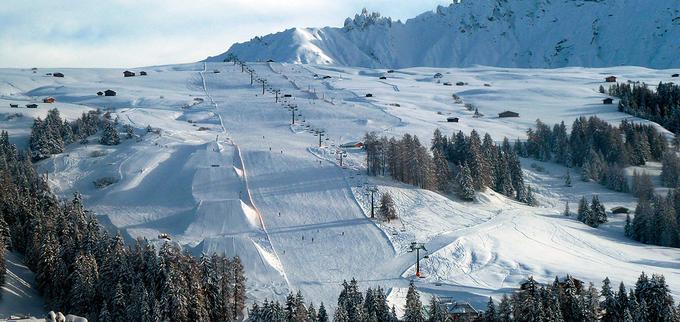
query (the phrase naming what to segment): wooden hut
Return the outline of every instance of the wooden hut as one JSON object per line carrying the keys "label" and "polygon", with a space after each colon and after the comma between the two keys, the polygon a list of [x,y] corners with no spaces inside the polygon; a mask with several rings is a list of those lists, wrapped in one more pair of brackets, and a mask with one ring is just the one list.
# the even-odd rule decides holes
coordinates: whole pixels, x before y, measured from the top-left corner
{"label": "wooden hut", "polygon": [[52,97],[48,97],[43,99],[43,103],[54,103],[55,101],[56,100]]}
{"label": "wooden hut", "polygon": [[676,73],[674,74],[672,74],[671,77],[675,78],[680,77],[680,74]]}
{"label": "wooden hut", "polygon": [[97,93],[98,96],[102,96],[105,94],[101,91],[100,91],[98,92]]}
{"label": "wooden hut", "polygon": [[104,92],[104,96],[116,96],[117,93],[114,91],[109,89]]}
{"label": "wooden hut", "polygon": [[53,73],[52,76],[55,77],[63,78],[64,76],[64,74],[59,72],[55,72],[57,73]]}
{"label": "wooden hut", "polygon": [[27,104],[26,107],[29,108],[37,108],[38,106],[37,104],[31,103],[32,104]]}
{"label": "wooden hut", "polygon": [[613,214],[627,214],[631,211],[628,208],[620,206],[618,206],[611,208],[612,215]]}
{"label": "wooden hut", "polygon": [[447,117],[447,122],[452,123],[457,123],[459,122],[459,118],[457,117]]}
{"label": "wooden hut", "polygon": [[499,118],[500,118],[519,117],[519,113],[511,111],[506,111],[499,113]]}
{"label": "wooden hut", "polygon": [[17,108],[20,106],[18,104],[14,104],[10,103],[10,108]]}
{"label": "wooden hut", "polygon": [[607,98],[603,99],[603,104],[608,105],[614,104],[613,103],[613,99],[611,98]]}
{"label": "wooden hut", "polygon": [[617,81],[617,78],[614,76],[609,76],[605,78],[605,81],[609,83],[613,83]]}
{"label": "wooden hut", "polygon": [[142,76],[147,76],[147,72],[143,71],[140,71],[139,75]]}
{"label": "wooden hut", "polygon": [[127,71],[127,70],[123,72],[125,78],[126,77],[134,77],[135,75],[135,73],[130,71]]}

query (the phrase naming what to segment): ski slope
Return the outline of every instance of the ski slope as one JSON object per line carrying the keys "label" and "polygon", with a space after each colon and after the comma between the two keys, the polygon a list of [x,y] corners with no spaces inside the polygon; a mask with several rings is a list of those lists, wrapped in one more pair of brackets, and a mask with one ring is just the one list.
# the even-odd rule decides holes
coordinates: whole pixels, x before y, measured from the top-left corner
{"label": "ski slope", "polygon": [[[640,244],[623,237],[623,217],[617,215],[597,230],[561,214],[568,200],[574,211],[581,196],[597,194],[608,209],[614,206],[635,207],[633,196],[609,191],[596,184],[574,180],[573,188],[563,186],[566,167],[522,159],[525,175],[541,203],[540,207],[527,207],[487,190],[470,203],[382,178],[366,177],[362,151],[348,148],[341,167],[337,154],[340,144],[360,140],[368,130],[395,137],[411,132],[427,143],[436,127],[449,136],[457,130],[487,132],[496,140],[522,138],[538,117],[549,125],[564,120],[568,127],[576,117],[596,115],[615,124],[626,118],[636,122],[648,122],[618,112],[615,105],[602,105],[603,96],[597,90],[607,75],[617,75],[620,81],[642,80],[651,84],[674,80],[669,76],[679,70],[655,70],[637,67],[537,69],[478,67],[448,69],[438,68],[406,68],[389,73],[385,70],[319,65],[256,63],[248,65],[273,88],[280,89],[281,102],[275,102],[275,95],[250,82],[250,76],[237,66],[222,63],[189,64],[147,67],[150,76],[123,78],[121,69],[65,69],[65,79],[44,78],[25,70],[0,70],[0,81],[20,85],[0,87],[0,114],[45,115],[47,107],[58,106],[66,119],[92,108],[108,109],[124,123],[134,126],[136,137],[113,147],[99,145],[95,136],[86,145],[72,144],[66,152],[38,163],[41,171],[49,173],[50,186],[65,199],[78,190],[105,225],[130,239],[143,236],[158,244],[162,233],[196,254],[218,252],[241,256],[247,271],[249,300],[283,299],[288,292],[301,290],[306,298],[333,307],[343,279],[357,278],[363,287],[382,285],[390,290],[390,300],[398,306],[403,305],[404,289],[414,274],[415,255],[406,251],[411,241],[425,242],[430,256],[420,264],[425,277],[416,282],[423,293],[455,297],[482,308],[489,296],[500,296],[531,275],[541,281],[551,281],[555,275],[568,274],[598,284],[607,275],[632,287],[640,272],[664,274],[675,296],[680,295],[680,250]],[[379,194],[389,191],[397,202],[399,219],[390,223],[371,220],[366,185],[378,185]],[[1,117],[0,124],[25,144],[31,121],[19,123]],[[38,110],[10,109],[8,103],[41,100],[47,93],[57,99],[56,105],[40,104]],[[115,178],[116,184],[97,190],[91,182],[103,177]],[[520,118],[499,119],[497,113],[507,110],[519,112]],[[96,91],[111,88],[119,93],[114,97],[97,97]],[[287,104],[298,105],[294,125]],[[477,117],[463,105],[472,104],[483,116]],[[322,129],[321,145],[310,129]],[[460,123],[446,123],[447,116],[460,117]],[[145,133],[147,125],[161,130],[157,133]]]}

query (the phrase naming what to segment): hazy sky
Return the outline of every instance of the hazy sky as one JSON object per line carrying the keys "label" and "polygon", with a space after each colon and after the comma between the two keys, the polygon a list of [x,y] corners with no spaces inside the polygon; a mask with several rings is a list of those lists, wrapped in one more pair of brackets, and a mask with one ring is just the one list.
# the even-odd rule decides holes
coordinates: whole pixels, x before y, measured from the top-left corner
{"label": "hazy sky", "polygon": [[0,9],[0,67],[129,67],[197,61],[225,51],[232,43],[246,41],[253,37],[295,27],[341,26],[345,18],[353,15],[365,7],[371,11],[378,11],[384,16],[405,20],[425,11],[435,9],[438,4],[448,4],[453,0],[103,0],[3,0]]}

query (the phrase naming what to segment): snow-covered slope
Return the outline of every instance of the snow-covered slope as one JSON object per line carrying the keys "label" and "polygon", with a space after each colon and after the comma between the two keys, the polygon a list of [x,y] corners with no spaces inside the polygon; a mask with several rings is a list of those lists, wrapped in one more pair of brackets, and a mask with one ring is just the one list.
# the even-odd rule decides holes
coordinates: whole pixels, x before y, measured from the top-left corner
{"label": "snow-covered slope", "polygon": [[[481,309],[489,296],[499,296],[531,274],[542,282],[567,273],[599,284],[605,275],[632,286],[640,271],[664,274],[674,296],[680,294],[679,264],[680,249],[644,245],[623,237],[623,216],[614,216],[609,223],[596,230],[560,213],[566,200],[574,207],[582,195],[598,194],[606,207],[635,205],[632,195],[611,192],[594,183],[575,182],[573,187],[563,187],[564,167],[542,163],[540,172],[523,161],[525,174],[541,203],[541,208],[527,207],[488,191],[472,203],[379,178],[365,177],[363,151],[349,149],[341,167],[336,155],[339,144],[361,139],[368,130],[391,136],[415,133],[423,143],[429,142],[435,127],[449,135],[459,130],[489,132],[494,139],[525,137],[525,131],[539,118],[550,124],[564,120],[569,124],[577,117],[595,115],[615,124],[624,119],[646,122],[617,111],[616,105],[601,105],[604,96],[596,91],[607,75],[617,75],[621,81],[642,80],[651,84],[673,80],[670,75],[680,70],[653,70],[639,67],[536,69],[482,67],[466,68],[408,68],[393,71],[352,67],[266,63],[249,64],[262,79],[291,97],[283,100],[298,107],[295,125],[291,125],[291,113],[257,85],[250,86],[250,76],[235,65],[218,63],[148,67],[149,77],[122,78],[122,70],[68,69],[64,80],[34,76],[30,71],[0,70],[0,81],[17,85],[0,88],[0,129],[10,128],[13,134],[27,133],[31,122],[16,123],[3,117],[12,113],[26,113],[26,117],[45,114],[46,104],[34,111],[10,108],[8,103],[36,101],[48,93],[56,98],[63,115],[70,116],[87,109],[114,107],[111,111],[124,124],[131,124],[139,137],[113,147],[92,143],[70,145],[66,152],[38,163],[41,172],[48,172],[51,186],[64,199],[80,190],[88,208],[95,210],[102,222],[132,237],[145,237],[160,244],[159,234],[166,233],[176,242],[195,252],[223,252],[241,257],[246,267],[249,300],[283,299],[288,291],[301,290],[306,298],[333,306],[343,279],[357,278],[363,287],[379,285],[392,290],[390,298],[399,307],[413,273],[414,255],[404,251],[411,241],[425,242],[431,256],[422,265],[426,277],[416,282],[421,291],[470,301]],[[366,184],[378,184],[380,193],[390,191],[398,204],[400,220],[388,224],[368,219]],[[107,188],[96,189],[91,182],[106,175],[118,181]],[[306,125],[327,131],[321,147]],[[118,91],[116,97],[99,97],[94,93],[103,87]],[[517,111],[521,117],[501,119],[496,114],[505,110]],[[463,103],[474,104],[484,116],[475,118]],[[145,133],[146,125],[161,129],[160,134]],[[443,86],[443,82],[467,82],[465,86]],[[447,116],[460,117],[460,123],[446,123]],[[464,101],[456,103],[454,92]]]}
{"label": "snow-covered slope", "polygon": [[327,64],[370,67],[397,68],[418,66],[453,67],[479,65],[514,67],[553,67],[576,66],[596,67],[630,65],[658,68],[680,67],[680,41],[680,7],[676,0],[641,1],[637,0],[488,0],[480,1],[464,0],[446,7],[440,6],[433,12],[426,12],[404,23],[364,11],[353,19],[348,18],[342,28],[295,28],[253,39],[247,42],[234,44],[226,53],[213,57],[209,57],[207,61],[221,61],[232,54],[245,61],[265,61],[271,59],[280,62]]}

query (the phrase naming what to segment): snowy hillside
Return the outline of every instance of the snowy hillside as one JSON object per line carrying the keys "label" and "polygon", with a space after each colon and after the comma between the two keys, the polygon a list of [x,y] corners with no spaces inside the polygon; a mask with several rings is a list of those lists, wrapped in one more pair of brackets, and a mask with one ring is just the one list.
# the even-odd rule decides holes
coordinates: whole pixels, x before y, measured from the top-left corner
{"label": "snowy hillside", "polygon": [[[582,195],[598,194],[607,208],[636,205],[632,195],[612,192],[595,183],[576,182],[572,188],[562,185],[566,168],[551,163],[531,168],[531,160],[522,160],[527,182],[533,187],[541,206],[531,208],[489,191],[480,194],[476,202],[462,202],[456,198],[365,175],[365,155],[358,149],[346,149],[347,155],[339,165],[338,152],[340,144],[360,140],[368,130],[391,136],[415,133],[426,144],[436,128],[449,135],[459,130],[489,132],[494,140],[525,138],[525,132],[539,118],[549,124],[594,114],[614,124],[624,119],[649,123],[617,111],[616,105],[603,105],[598,89],[607,75],[617,75],[621,80],[668,81],[677,70],[652,70],[638,67],[537,69],[491,68],[409,68],[389,72],[379,69],[272,63],[248,64],[262,78],[287,97],[277,104],[274,94],[250,83],[250,76],[234,64],[209,63],[147,67],[148,76],[123,78],[121,69],[66,69],[64,79],[38,76],[27,70],[0,70],[0,128],[7,129],[24,145],[32,116],[42,116],[47,108],[58,107],[67,120],[90,108],[108,109],[124,124],[133,125],[136,137],[113,147],[98,144],[95,137],[86,144],[72,144],[63,153],[37,163],[41,173],[48,172],[51,188],[65,199],[80,190],[88,208],[95,211],[103,224],[130,237],[145,237],[155,243],[163,243],[162,234],[195,253],[221,252],[242,257],[248,280],[248,300],[283,299],[288,291],[301,290],[305,297],[334,306],[343,279],[356,277],[362,287],[381,285],[391,291],[391,302],[401,307],[405,288],[414,273],[414,255],[405,250],[410,241],[425,242],[431,256],[422,265],[425,276],[416,283],[423,293],[457,297],[481,308],[490,295],[496,298],[530,275],[543,282],[568,273],[598,284],[606,275],[631,287],[641,271],[664,274],[674,295],[680,296],[679,249],[645,245],[625,238],[622,227],[625,217],[618,215],[596,230],[561,214],[566,200],[574,207]],[[366,186],[377,185],[380,194],[388,191],[394,195],[400,219],[388,224],[370,218]],[[40,103],[39,109],[9,108],[9,104],[39,101],[48,94],[56,99],[54,105]],[[92,182],[103,177],[115,178],[113,185],[98,189]],[[507,110],[519,112],[520,118],[498,118],[498,113]],[[97,91],[110,88],[118,92],[116,97],[96,96]],[[292,114],[283,104],[297,104],[296,123],[291,125]],[[474,104],[484,116],[476,118],[465,104]],[[324,129],[325,137],[314,136],[311,129]],[[460,117],[458,123],[445,122],[448,116]],[[147,125],[161,131],[146,133]],[[443,86],[458,81],[466,86]]]}
{"label": "snowy hillside", "polygon": [[405,22],[395,21],[367,11],[346,20],[342,28],[329,27],[319,28],[294,28],[235,44],[226,53],[213,57],[208,57],[207,61],[222,61],[232,54],[245,61],[268,61],[372,67],[397,68],[420,66],[445,67],[457,67],[477,65],[534,68],[575,66],[598,67],[628,65],[658,68],[679,67],[680,59],[677,54],[680,48],[680,8],[676,0],[641,1],[637,0],[496,0],[478,1],[464,0],[446,7],[441,6],[432,12],[427,12]]}

